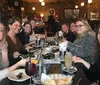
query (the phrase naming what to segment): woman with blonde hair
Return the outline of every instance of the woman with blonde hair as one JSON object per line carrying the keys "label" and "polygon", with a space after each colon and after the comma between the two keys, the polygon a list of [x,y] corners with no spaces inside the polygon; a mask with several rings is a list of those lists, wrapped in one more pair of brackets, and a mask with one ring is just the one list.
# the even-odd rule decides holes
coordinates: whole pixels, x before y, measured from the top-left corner
{"label": "woman with blonde hair", "polygon": [[95,52],[97,52],[95,56],[93,57],[97,58],[97,59],[94,64],[91,64],[86,61],[83,59],[79,57],[75,56],[73,56],[73,59],[74,63],[82,63],[87,69],[85,72],[85,73],[89,80],[93,82],[99,80],[99,84],[97,85],[100,85],[100,26],[96,31],[96,42],[94,42],[98,44],[96,44],[97,46],[96,47],[97,51]]}
{"label": "woman with blonde hair", "polygon": [[76,21],[80,21],[84,23],[86,27],[87,31],[85,32],[87,32],[91,35],[95,36],[96,35],[94,31],[92,29],[88,22],[85,18],[80,18]]}
{"label": "woman with blonde hair", "polygon": [[92,56],[94,56],[95,52],[94,49],[95,51],[95,34],[93,30],[92,31],[91,27],[86,19],[82,18],[81,18],[77,20],[76,23],[76,27],[77,31],[76,29],[77,35],[77,39],[72,43],[68,41],[66,41],[67,43],[67,49],[74,55],[78,56],[82,58],[88,62],[90,63],[94,63],[95,60],[94,59]]}

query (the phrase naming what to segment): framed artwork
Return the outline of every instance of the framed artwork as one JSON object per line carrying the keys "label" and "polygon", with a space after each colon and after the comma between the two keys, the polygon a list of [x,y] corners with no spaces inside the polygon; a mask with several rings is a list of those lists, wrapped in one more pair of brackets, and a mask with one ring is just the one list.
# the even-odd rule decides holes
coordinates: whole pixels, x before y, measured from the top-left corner
{"label": "framed artwork", "polygon": [[90,20],[99,20],[99,17],[100,13],[98,12],[90,12],[89,16]]}
{"label": "framed artwork", "polygon": [[18,6],[19,5],[18,1],[14,1],[14,6]]}
{"label": "framed artwork", "polygon": [[78,18],[79,16],[79,9],[66,9],[64,10],[65,18],[69,19],[72,18]]}

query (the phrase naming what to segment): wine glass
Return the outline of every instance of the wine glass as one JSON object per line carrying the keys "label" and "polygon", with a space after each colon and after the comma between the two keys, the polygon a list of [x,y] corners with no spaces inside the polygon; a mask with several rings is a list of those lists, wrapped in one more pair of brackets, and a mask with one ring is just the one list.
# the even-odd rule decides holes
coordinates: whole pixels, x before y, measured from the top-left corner
{"label": "wine glass", "polygon": [[30,81],[29,85],[32,85],[31,80],[32,80],[32,76],[35,74],[36,70],[36,64],[35,64],[31,62],[31,57],[30,60],[26,62],[25,69],[26,74],[30,76]]}
{"label": "wine glass", "polygon": [[46,74],[46,68],[44,67],[44,63],[42,59],[42,50],[38,50],[37,53],[38,55],[37,59],[38,61],[37,66],[36,70],[37,68],[37,70],[35,74],[32,79],[33,79],[33,80],[36,85],[39,84],[40,85],[41,83],[41,74],[45,72]]}
{"label": "wine glass", "polygon": [[69,52],[67,52],[65,56],[65,65],[68,72],[70,72],[70,69],[72,65],[72,54]]}
{"label": "wine glass", "polygon": [[35,34],[36,39],[40,38],[39,37],[39,34]]}

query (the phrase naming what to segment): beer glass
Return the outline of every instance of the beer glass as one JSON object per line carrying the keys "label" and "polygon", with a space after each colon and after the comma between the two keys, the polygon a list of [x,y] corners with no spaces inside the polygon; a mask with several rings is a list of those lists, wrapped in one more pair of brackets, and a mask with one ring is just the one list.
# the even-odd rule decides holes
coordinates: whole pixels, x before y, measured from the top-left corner
{"label": "beer glass", "polygon": [[69,72],[72,65],[72,57],[73,55],[69,52],[67,52],[65,56],[65,62],[66,70]]}

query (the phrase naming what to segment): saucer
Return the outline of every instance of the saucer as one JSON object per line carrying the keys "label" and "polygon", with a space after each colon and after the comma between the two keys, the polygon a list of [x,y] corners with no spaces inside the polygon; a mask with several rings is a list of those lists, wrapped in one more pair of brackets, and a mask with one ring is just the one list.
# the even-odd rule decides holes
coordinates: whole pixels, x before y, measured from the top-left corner
{"label": "saucer", "polygon": [[65,66],[63,69],[63,71],[66,72],[73,74],[74,73],[77,71],[77,68],[73,66],[71,66],[71,67],[68,71]]}

